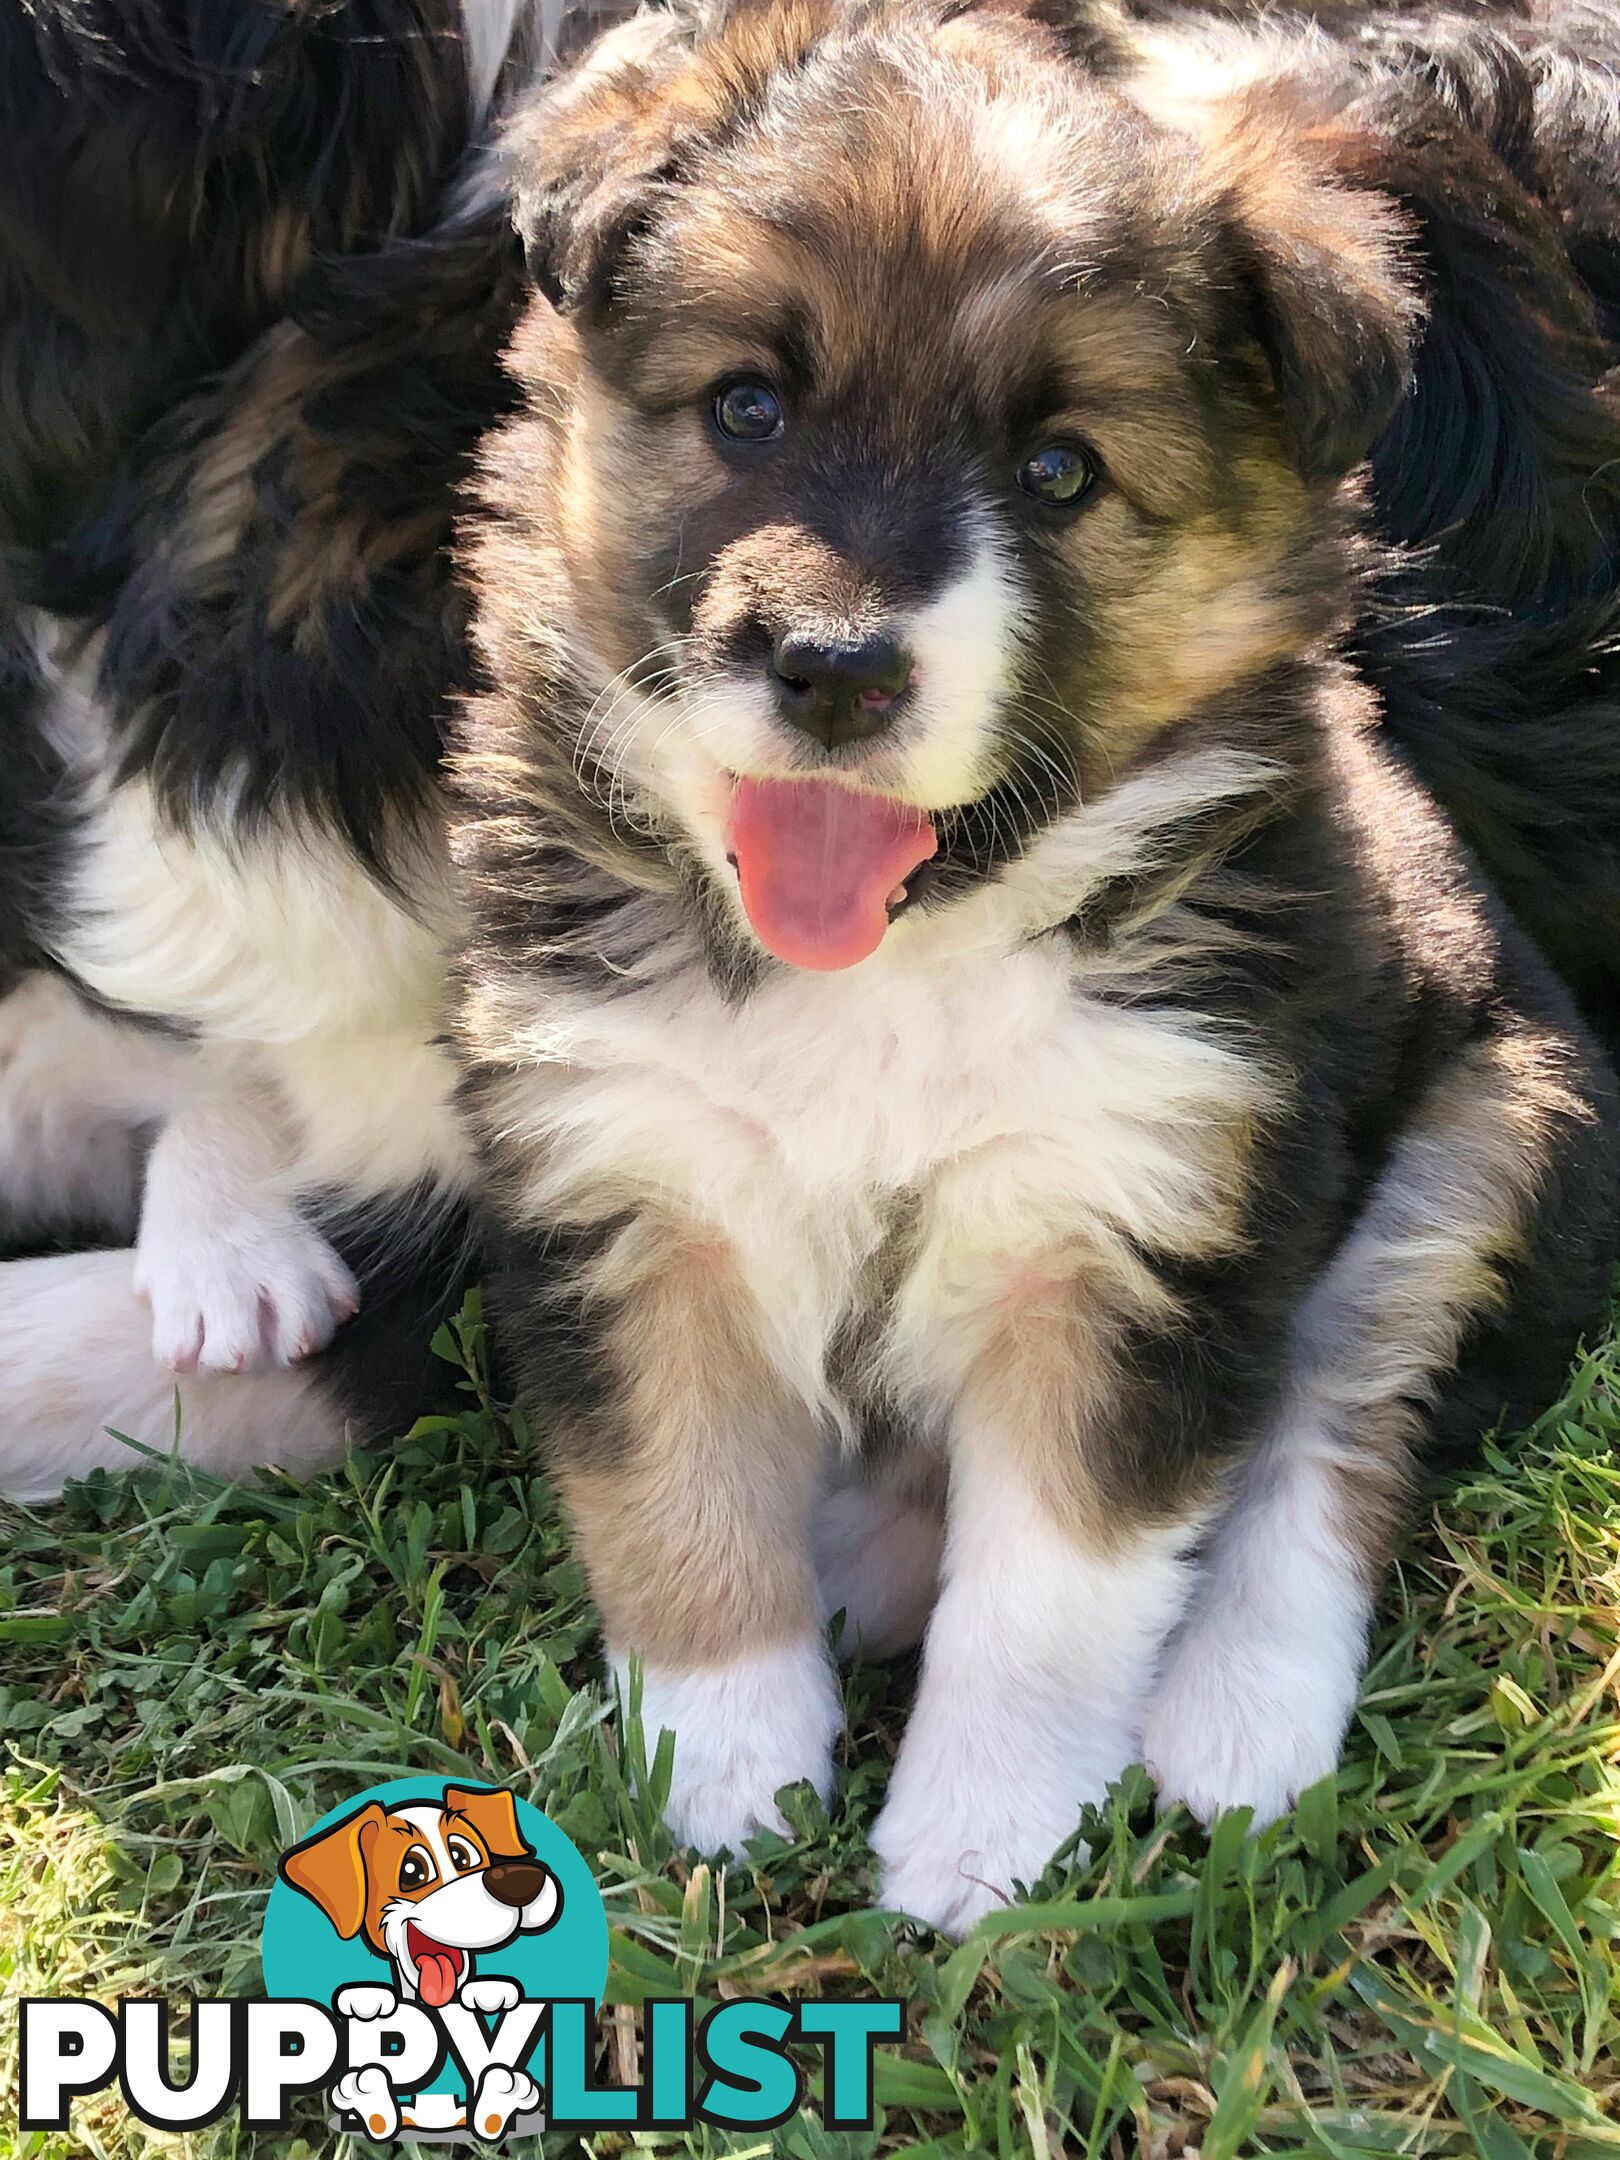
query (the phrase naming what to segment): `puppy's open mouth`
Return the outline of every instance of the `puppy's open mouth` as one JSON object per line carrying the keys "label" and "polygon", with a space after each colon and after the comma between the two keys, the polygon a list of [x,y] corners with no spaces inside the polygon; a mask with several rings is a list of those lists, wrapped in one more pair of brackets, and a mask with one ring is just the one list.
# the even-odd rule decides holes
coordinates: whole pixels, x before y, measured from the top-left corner
{"label": "puppy's open mouth", "polygon": [[406,1949],[417,1970],[418,1988],[422,2001],[432,2008],[443,2007],[452,2001],[467,1963],[465,1952],[460,1947],[441,1944],[412,1923],[407,1924]]}
{"label": "puppy's open mouth", "polygon": [[830,779],[740,779],[735,783],[726,835],[727,855],[736,868],[743,906],[760,941],[779,959],[806,969],[835,970],[852,966],[877,950],[893,914],[907,898],[907,881],[936,852],[937,834],[929,814],[890,796],[855,790]]}

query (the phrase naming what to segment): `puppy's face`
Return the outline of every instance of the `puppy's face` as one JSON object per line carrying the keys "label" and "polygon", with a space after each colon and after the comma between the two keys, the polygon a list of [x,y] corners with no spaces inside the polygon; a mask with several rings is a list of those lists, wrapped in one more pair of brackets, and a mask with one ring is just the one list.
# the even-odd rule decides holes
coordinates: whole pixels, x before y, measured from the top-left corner
{"label": "puppy's face", "polygon": [[1325,503],[1400,391],[1405,320],[1378,207],[1237,148],[1170,136],[1087,72],[1044,27],[1015,18],[897,6],[850,21],[767,0],[702,37],[632,26],[538,126],[544,161],[527,190],[530,255],[561,312],[540,301],[517,356],[535,374],[550,528],[545,575],[560,578],[595,697],[559,718],[581,785],[685,838],[767,947],[799,965],[834,968],[865,958],[908,904],[939,904],[1143,757],[1161,733],[1296,650],[1323,626]]}

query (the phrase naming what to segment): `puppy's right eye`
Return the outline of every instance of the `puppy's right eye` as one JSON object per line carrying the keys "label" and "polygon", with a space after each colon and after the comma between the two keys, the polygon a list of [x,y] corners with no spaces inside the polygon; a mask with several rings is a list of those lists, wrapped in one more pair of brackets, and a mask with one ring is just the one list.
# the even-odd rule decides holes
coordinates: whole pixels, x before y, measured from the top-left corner
{"label": "puppy's right eye", "polygon": [[716,429],[729,440],[742,443],[762,443],[779,437],[784,431],[785,421],[780,397],[767,385],[754,380],[738,379],[722,386],[714,395],[712,413]]}

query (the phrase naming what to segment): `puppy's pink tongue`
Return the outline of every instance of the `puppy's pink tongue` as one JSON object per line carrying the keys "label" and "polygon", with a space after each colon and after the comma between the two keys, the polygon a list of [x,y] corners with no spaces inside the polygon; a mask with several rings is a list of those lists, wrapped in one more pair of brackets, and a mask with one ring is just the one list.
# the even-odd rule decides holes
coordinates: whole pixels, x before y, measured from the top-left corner
{"label": "puppy's pink tongue", "polygon": [[835,970],[854,965],[875,951],[888,928],[888,905],[911,874],[935,853],[938,838],[927,814],[885,795],[854,791],[829,780],[740,780],[735,787],[726,845],[736,864],[743,906],[758,937],[777,958],[806,969]]}
{"label": "puppy's pink tongue", "polygon": [[424,2003],[433,2008],[444,2007],[454,1999],[459,1960],[444,1951],[423,1951],[417,1958],[419,1995]]}

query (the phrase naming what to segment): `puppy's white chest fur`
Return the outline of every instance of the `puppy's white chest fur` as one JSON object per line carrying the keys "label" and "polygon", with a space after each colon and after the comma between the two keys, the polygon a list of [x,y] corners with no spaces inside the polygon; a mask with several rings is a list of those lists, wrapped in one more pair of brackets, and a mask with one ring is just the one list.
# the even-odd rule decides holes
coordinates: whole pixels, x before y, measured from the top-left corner
{"label": "puppy's white chest fur", "polygon": [[508,1114],[543,1144],[531,1199],[537,1215],[591,1216],[615,1190],[723,1237],[738,1259],[801,1387],[820,1394],[828,1344],[880,1252],[895,1254],[889,1364],[923,1375],[934,1371],[942,1331],[979,1313],[1034,1269],[1066,1271],[1077,1254],[1132,1270],[1134,1249],[1210,1250],[1231,1210],[1238,1133],[1263,1098],[1263,1077],[1239,1050],[1192,1016],[1112,1005],[1088,989],[1071,948],[1060,935],[1019,943],[961,938],[959,922],[922,919],[900,923],[873,958],[841,974],[777,973],[735,1008],[694,975],[663,989],[542,1009],[531,1038],[539,1063],[512,1088]]}
{"label": "puppy's white chest fur", "polygon": [[73,778],[85,812],[70,896],[57,941],[58,955],[83,982],[114,1004],[179,1019],[218,1039],[282,1043],[336,1031],[430,1030],[437,1018],[449,868],[426,854],[408,866],[414,907],[377,883],[346,847],[300,818],[284,817],[247,831],[234,831],[228,805],[210,828],[183,832],[164,816],[147,780],[114,784],[112,731],[95,693],[98,640],[74,644],[50,617],[35,621],[36,651],[51,694],[42,723]]}

